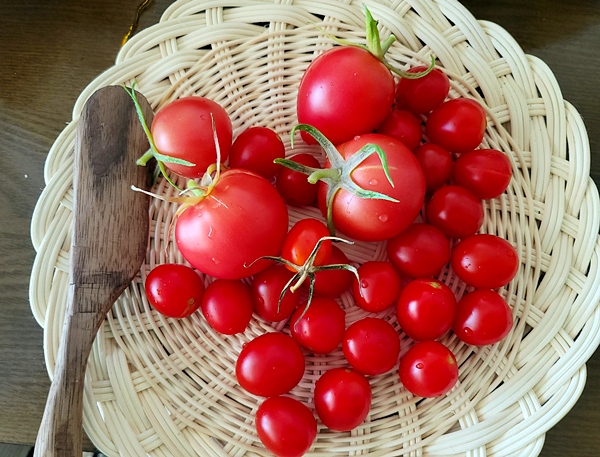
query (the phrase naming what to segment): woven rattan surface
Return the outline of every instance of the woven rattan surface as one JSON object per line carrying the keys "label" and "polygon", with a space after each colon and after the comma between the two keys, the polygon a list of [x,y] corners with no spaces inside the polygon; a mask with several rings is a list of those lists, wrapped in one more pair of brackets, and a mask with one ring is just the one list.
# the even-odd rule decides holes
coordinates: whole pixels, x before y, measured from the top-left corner
{"label": "woven rattan surface", "polygon": [[[428,62],[432,53],[452,80],[451,95],[477,98],[486,107],[489,121],[483,145],[504,150],[512,161],[514,177],[505,195],[485,203],[485,220],[482,231],[503,236],[517,248],[522,264],[516,278],[501,291],[514,310],[515,329],[498,345],[477,348],[463,344],[450,334],[444,338],[460,364],[460,381],[447,396],[423,400],[408,393],[398,381],[396,371],[370,379],[374,400],[366,422],[350,433],[334,433],[321,426],[310,455],[449,456],[531,456],[539,454],[547,431],[571,408],[585,385],[585,362],[599,345],[599,202],[597,189],[589,176],[589,146],[583,122],[573,107],[564,100],[550,69],[540,59],[524,54],[515,40],[496,24],[478,21],[455,0],[382,0],[366,4],[379,22],[383,38],[393,32],[398,39],[387,55],[400,68]],[[178,0],[166,11],[160,23],[139,33],[122,48],[114,65],[84,89],[73,109],[73,120],[55,141],[45,165],[46,185],[34,212],[31,235],[37,254],[32,274],[30,292],[32,312],[44,330],[46,363],[52,377],[66,303],[72,205],[72,171],[75,129],[82,104],[97,88],[110,84],[130,84],[134,81],[156,110],[177,97],[192,94],[207,96],[223,105],[231,116],[235,133],[250,125],[274,127],[289,147],[289,131],[295,124],[295,92],[303,71],[314,56],[335,44],[323,31],[356,41],[364,40],[364,19],[361,2],[329,0]],[[154,265],[168,261],[185,262],[167,235],[177,206],[157,200],[150,205],[151,235],[146,261],[139,276],[118,300],[98,335],[86,373],[84,426],[92,441],[108,456],[243,456],[268,455],[255,434],[253,417],[260,400],[242,390],[236,383],[233,366],[242,345],[260,333],[284,328],[282,323],[274,328],[256,317],[243,335],[225,336],[213,332],[199,313],[182,320],[166,319],[151,309],[143,292],[143,278]],[[325,369],[346,363],[340,350],[326,356],[308,356],[305,378],[290,394],[310,404],[314,382]],[[386,257],[384,243],[359,243],[341,247],[355,263]],[[439,276],[461,297],[466,287],[447,268]],[[363,316],[347,294],[341,298],[349,323]],[[318,210],[290,208],[290,224],[307,215],[320,217]],[[153,191],[172,196],[173,189],[160,180]],[[320,149],[298,143],[293,152],[308,151],[320,156]],[[393,312],[381,315],[397,326]],[[403,352],[411,342],[402,334]]]}

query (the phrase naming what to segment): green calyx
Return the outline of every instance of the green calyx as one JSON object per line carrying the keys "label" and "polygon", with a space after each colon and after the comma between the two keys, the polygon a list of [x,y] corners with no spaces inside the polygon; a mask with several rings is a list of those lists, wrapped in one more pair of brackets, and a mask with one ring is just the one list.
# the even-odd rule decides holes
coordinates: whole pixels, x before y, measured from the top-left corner
{"label": "green calyx", "polygon": [[391,34],[382,42],[378,27],[379,21],[375,20],[367,6],[363,4],[363,8],[365,13],[366,37],[366,44],[355,43],[347,40],[341,39],[321,29],[321,31],[336,42],[342,45],[360,48],[370,53],[381,62],[393,73],[398,76],[409,79],[416,79],[424,76],[430,72],[435,66],[435,56],[431,55],[431,61],[427,69],[421,72],[412,73],[400,70],[396,68],[387,61],[385,55],[396,39],[395,35]]}
{"label": "green calyx", "polygon": [[157,171],[173,186],[179,190],[181,190],[168,175],[166,168],[164,164],[169,163],[187,166],[194,166],[195,164],[185,160],[169,156],[161,153],[156,146],[154,139],[137,98],[135,90],[136,83],[134,81],[130,89],[124,85],[122,86],[132,99],[139,119],[143,129],[148,139],[150,146],[149,150],[140,157],[136,162],[137,165],[142,166],[146,166],[149,161],[153,158],[155,159],[158,165]]}
{"label": "green calyx", "polygon": [[278,299],[278,311],[279,313],[281,303],[286,293],[289,291],[293,293],[300,288],[305,281],[309,279],[309,287],[307,303],[301,314],[302,318],[310,306],[314,293],[315,275],[317,272],[343,269],[352,272],[358,281],[360,281],[358,270],[353,265],[341,264],[315,265],[315,260],[318,252],[321,246],[325,241],[330,240],[336,242],[342,242],[348,244],[353,244],[351,241],[341,238],[333,236],[327,236],[319,239],[303,265],[298,265],[286,259],[276,256],[263,256],[257,259],[248,266],[260,260],[270,260],[284,264],[292,270],[296,272],[290,279],[283,288]]}
{"label": "green calyx", "polygon": [[374,153],[378,155],[382,168],[389,183],[393,188],[394,184],[390,174],[385,151],[377,145],[369,143],[365,145],[348,159],[344,159],[334,145],[316,128],[307,124],[299,124],[291,130],[292,148],[294,135],[297,130],[304,131],[313,137],[324,150],[330,164],[330,168],[314,168],[297,163],[290,159],[275,159],[275,162],[293,170],[308,175],[307,180],[312,184],[322,180],[327,186],[326,200],[327,210],[327,226],[331,235],[335,235],[332,207],[334,198],[339,190],[343,189],[361,198],[386,200],[396,202],[397,200],[383,193],[363,189],[355,183],[351,176],[352,172],[368,157]]}

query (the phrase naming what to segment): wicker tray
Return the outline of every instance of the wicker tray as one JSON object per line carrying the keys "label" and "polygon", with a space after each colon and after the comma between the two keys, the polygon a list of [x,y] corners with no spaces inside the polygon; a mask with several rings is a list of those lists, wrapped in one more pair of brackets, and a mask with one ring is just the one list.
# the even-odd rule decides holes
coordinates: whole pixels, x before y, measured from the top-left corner
{"label": "wicker tray", "polygon": [[[451,96],[475,97],[487,107],[489,122],[484,145],[505,150],[514,166],[514,178],[506,194],[487,203],[483,231],[503,236],[517,247],[522,263],[517,277],[502,292],[514,309],[515,327],[500,344],[480,349],[464,345],[450,334],[445,341],[456,354],[461,373],[458,385],[444,397],[425,400],[411,396],[398,381],[396,372],[372,378],[373,406],[365,423],[350,433],[334,433],[322,427],[310,452],[323,456],[364,455],[386,456],[457,455],[532,456],[540,453],[546,431],[564,416],[580,395],[586,381],[585,363],[600,343],[599,201],[597,190],[589,176],[589,147],[584,125],[574,108],[563,100],[555,78],[543,62],[524,53],[507,32],[495,24],[478,21],[455,0],[382,0],[367,3],[374,17],[379,19],[383,38],[391,31],[399,39],[387,54],[398,67],[426,63],[433,52],[452,81]],[[99,86],[136,82],[156,110],[172,99],[193,93],[209,97],[223,105],[232,116],[235,134],[244,127],[258,124],[274,128],[289,143],[289,131],[295,123],[295,92],[303,70],[315,55],[334,44],[314,24],[339,37],[356,40],[364,39],[362,2],[327,0],[178,0],[166,11],[160,23],[141,32],[124,46],[113,66],[92,82],[74,105],[73,118],[52,147],[45,166],[46,185],[34,213],[31,238],[37,252],[30,287],[32,313],[45,330],[44,348],[50,377],[53,372],[66,301],[72,207],[72,164],[76,123],[84,102]],[[142,288],[145,275],[157,262],[185,261],[166,238],[176,207],[156,200],[150,208],[151,240],[142,272],[120,298],[97,336],[86,373],[84,427],[97,448],[109,456],[250,456],[267,454],[254,432],[253,415],[260,401],[237,387],[232,366],[243,343],[272,328],[255,318],[244,335],[229,338],[213,332],[198,313],[183,321],[163,318],[149,307]],[[314,380],[327,368],[345,363],[340,350],[326,357],[307,357],[306,376],[291,394],[310,403]],[[384,244],[360,244],[343,249],[356,262],[385,258]],[[465,288],[447,268],[440,276],[460,297]],[[342,299],[349,323],[363,316],[345,295]],[[291,209],[291,223],[316,211]],[[173,191],[161,181],[153,191],[168,194]],[[319,154],[313,147],[300,146],[308,151]],[[403,336],[404,350],[411,343]],[[393,313],[385,317],[395,324]]]}

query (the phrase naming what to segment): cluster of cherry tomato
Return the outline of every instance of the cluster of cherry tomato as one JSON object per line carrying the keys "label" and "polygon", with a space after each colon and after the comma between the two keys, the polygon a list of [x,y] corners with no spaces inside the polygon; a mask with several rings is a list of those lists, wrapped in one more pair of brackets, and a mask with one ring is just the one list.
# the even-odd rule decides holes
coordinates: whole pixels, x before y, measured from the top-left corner
{"label": "cluster of cherry tomato", "polygon": [[[515,247],[496,235],[479,233],[484,219],[483,200],[499,197],[511,181],[511,164],[503,152],[481,147],[487,123],[484,108],[474,99],[449,97],[450,81],[441,69],[424,66],[396,73],[383,57],[391,41],[380,43],[377,35],[370,46],[337,46],[321,54],[308,67],[299,87],[297,102],[297,128],[306,144],[319,144],[326,155],[322,160],[310,153],[289,155],[277,132],[262,126],[249,127],[233,139],[231,120],[223,108],[209,99],[191,96],[174,101],[158,111],[149,130],[152,149],[140,164],[155,156],[166,177],[169,171],[191,179],[182,196],[175,227],[175,244],[190,265],[159,264],[146,275],[145,288],[150,305],[168,317],[183,318],[200,309],[208,324],[223,335],[243,333],[253,317],[270,322],[288,321],[287,330],[268,332],[249,341],[241,350],[235,366],[236,378],[243,389],[264,399],[256,414],[256,430],[264,446],[278,456],[301,456],[310,448],[317,434],[317,422],[310,407],[287,395],[304,378],[305,353],[324,354],[341,349],[349,365],[327,369],[315,383],[312,406],[319,420],[332,431],[348,431],[360,425],[369,413],[372,395],[369,379],[397,368],[400,382],[413,394],[427,398],[446,394],[457,383],[459,371],[454,353],[438,340],[452,330],[461,341],[478,346],[497,343],[509,333],[513,323],[512,310],[499,292],[517,273],[519,261]],[[355,264],[344,252],[345,243],[386,241],[387,259]],[[447,266],[469,287],[460,300],[437,276]],[[301,219],[290,227],[288,206],[317,206],[324,217]],[[364,317],[346,326],[346,313],[338,298],[347,292],[364,312]],[[400,331],[413,341],[401,356]],[[396,317],[399,329],[382,316],[391,313]]]}

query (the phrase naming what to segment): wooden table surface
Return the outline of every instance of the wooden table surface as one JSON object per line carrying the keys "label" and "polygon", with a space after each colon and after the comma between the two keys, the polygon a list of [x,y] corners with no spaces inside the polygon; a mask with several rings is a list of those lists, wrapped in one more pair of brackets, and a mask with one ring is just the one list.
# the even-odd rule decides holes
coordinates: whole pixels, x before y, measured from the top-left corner
{"label": "wooden table surface", "polygon": [[[0,336],[0,443],[33,444],[49,387],[42,347],[42,330],[33,319],[28,302],[29,277],[34,257],[29,232],[32,211],[43,186],[43,166],[49,148],[71,117],[71,110],[78,95],[95,76],[112,65],[122,39],[131,24],[140,0],[105,0],[96,2],[76,0],[3,0],[0,4],[0,156],[2,167],[0,174]],[[600,185],[600,83],[600,3],[596,0],[498,0],[492,1],[466,0],[462,2],[478,18],[496,22],[508,30],[527,52],[543,59],[554,72],[563,91],[563,96],[579,110],[588,129],[592,153],[592,177]],[[549,432],[541,455],[545,457],[600,456],[600,352],[588,361],[588,382],[581,398],[572,410]],[[171,0],[153,0],[141,18],[140,27],[146,27],[157,22]]]}

